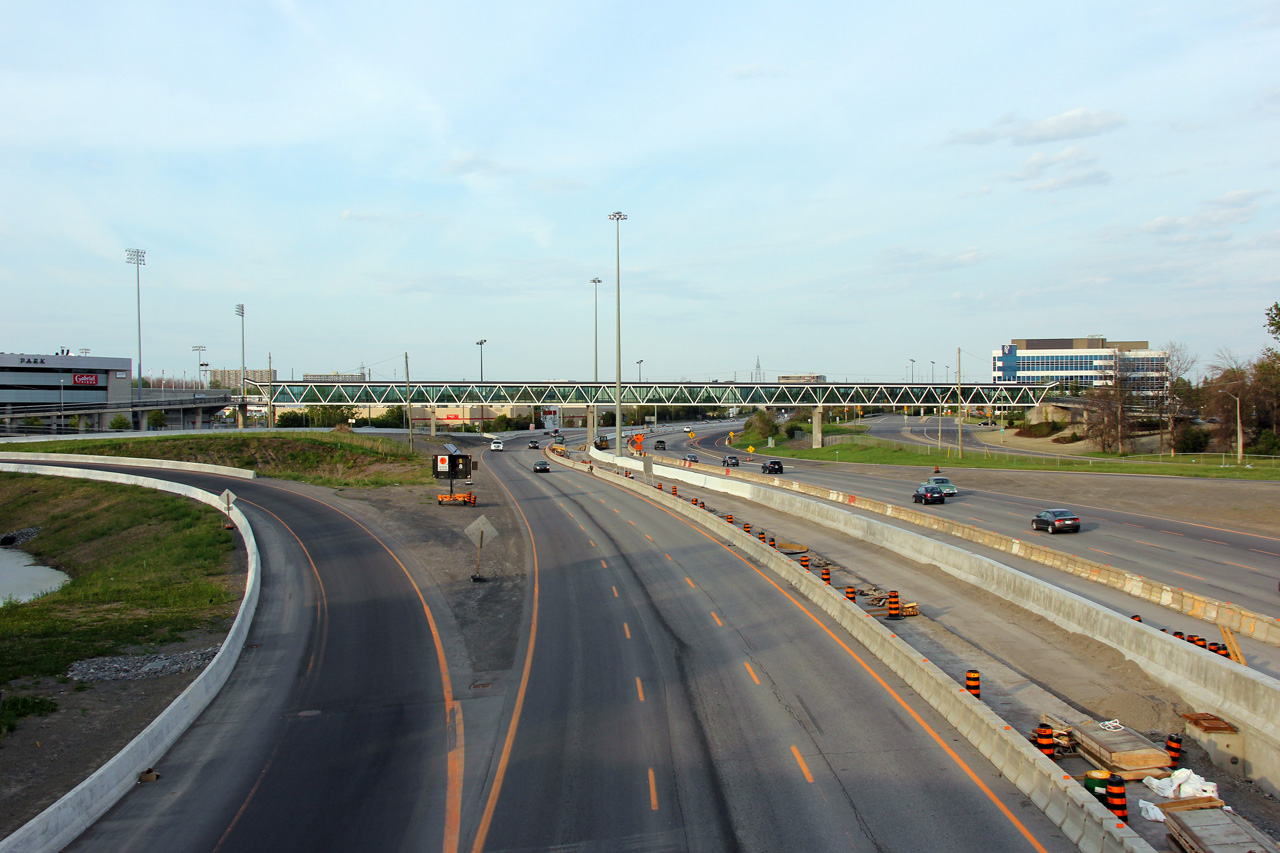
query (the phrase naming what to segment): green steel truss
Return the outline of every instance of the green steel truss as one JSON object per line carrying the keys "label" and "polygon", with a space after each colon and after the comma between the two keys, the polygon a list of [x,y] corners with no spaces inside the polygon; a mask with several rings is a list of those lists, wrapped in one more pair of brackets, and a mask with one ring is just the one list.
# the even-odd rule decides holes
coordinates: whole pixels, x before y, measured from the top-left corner
{"label": "green steel truss", "polygon": [[[696,406],[715,407],[748,406],[792,407],[797,406],[849,407],[860,406],[905,407],[955,406],[957,402],[970,407],[1030,407],[1038,405],[1053,386],[912,383],[904,384],[862,383],[793,384],[780,383],[627,383],[621,384],[622,405]],[[409,385],[413,406],[449,406],[473,404],[557,406],[614,405],[614,384],[582,382],[521,383],[496,382],[414,383]],[[270,386],[273,402],[278,405],[404,405],[406,385],[383,382],[356,383],[284,382]],[[264,383],[257,386],[264,396],[269,387]]]}

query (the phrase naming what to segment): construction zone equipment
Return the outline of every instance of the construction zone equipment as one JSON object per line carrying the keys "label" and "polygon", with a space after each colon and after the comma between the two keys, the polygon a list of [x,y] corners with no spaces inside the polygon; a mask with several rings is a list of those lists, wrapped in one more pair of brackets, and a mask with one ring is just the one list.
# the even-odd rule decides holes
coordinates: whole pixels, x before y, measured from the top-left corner
{"label": "construction zone equipment", "polygon": [[904,618],[901,609],[899,594],[895,589],[889,592],[887,620],[899,620]]}
{"label": "construction zone equipment", "polygon": [[1174,733],[1167,736],[1165,745],[1165,749],[1170,759],[1171,766],[1176,768],[1180,761],[1182,749],[1182,737],[1178,734]]}
{"label": "construction zone equipment", "polygon": [[1224,626],[1220,626],[1224,642],[1223,644],[1227,650],[1230,659],[1242,665],[1247,665],[1247,662],[1240,648],[1233,631],[1228,627]]}
{"label": "construction zone equipment", "polygon": [[1124,778],[1114,773],[1107,779],[1106,792],[1106,807],[1116,818],[1128,824],[1127,798],[1125,793]]}
{"label": "construction zone equipment", "polygon": [[[872,615],[885,615],[891,613],[892,600],[897,596],[897,592],[888,592],[878,589],[870,589],[859,592],[865,597],[870,607],[864,607],[865,612]],[[898,610],[901,617],[919,616],[919,606],[917,602],[904,602],[899,599],[898,604]]]}
{"label": "construction zone equipment", "polygon": [[799,561],[802,568],[807,572],[810,570],[810,558],[807,554],[801,556]]}
{"label": "construction zone equipment", "polygon": [[847,586],[845,592],[846,600],[852,603],[856,603],[856,588],[852,586]]}
{"label": "construction zone equipment", "polygon": [[822,567],[821,572],[821,578],[823,582],[827,585],[831,585],[831,573],[829,567]]}
{"label": "construction zone equipment", "polygon": [[1052,759],[1056,750],[1053,728],[1042,723],[1034,731],[1034,740],[1038,750],[1044,755]]}
{"label": "construction zone equipment", "polygon": [[965,689],[976,699],[981,699],[981,692],[980,671],[971,669],[966,671],[966,678]]}
{"label": "construction zone equipment", "polygon": [[473,492],[469,491],[465,493],[445,494],[437,494],[437,501],[438,505],[451,504],[459,504],[472,506],[476,506],[477,498]]}
{"label": "construction zone equipment", "polygon": [[607,450],[609,447],[609,438],[602,434],[597,436],[592,445],[598,450]]}

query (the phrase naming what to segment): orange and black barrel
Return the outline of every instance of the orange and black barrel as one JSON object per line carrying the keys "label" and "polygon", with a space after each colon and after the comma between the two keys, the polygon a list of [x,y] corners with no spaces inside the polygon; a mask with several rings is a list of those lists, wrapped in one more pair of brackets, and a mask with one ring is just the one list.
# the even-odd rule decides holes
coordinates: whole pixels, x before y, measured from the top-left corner
{"label": "orange and black barrel", "polygon": [[1052,759],[1056,748],[1053,733],[1053,729],[1049,726],[1042,724],[1037,726],[1034,733],[1037,747],[1042,754]]}
{"label": "orange and black barrel", "polygon": [[845,593],[847,600],[852,603],[856,603],[856,590],[854,586],[847,586]]}
{"label": "orange and black barrel", "polygon": [[1136,614],[1135,614],[1130,617],[1134,621],[1141,622],[1142,620],[1140,615]]}
{"label": "orange and black barrel", "polygon": [[770,536],[767,541],[768,545],[776,550],[777,546],[776,545],[776,541],[775,537]]}
{"label": "orange and black barrel", "polygon": [[1209,642],[1207,646],[1207,650],[1215,654],[1219,653],[1220,645],[1216,642]]}
{"label": "orange and black barrel", "polygon": [[656,484],[656,485],[659,490],[660,491],[664,491],[664,485],[660,482]]}
{"label": "orange and black barrel", "polygon": [[965,688],[975,699],[980,699],[981,693],[980,671],[971,669],[966,671],[966,677]]}
{"label": "orange and black barrel", "polygon": [[734,522],[733,515],[728,513],[727,518],[727,522],[732,525]]}
{"label": "orange and black barrel", "polygon": [[673,484],[672,491],[673,498],[674,497],[678,497],[678,487]]}
{"label": "orange and black barrel", "polygon": [[745,533],[750,534],[751,532],[751,524],[748,522],[743,522],[743,529]]}
{"label": "orange and black barrel", "polygon": [[1227,647],[1225,643],[1218,645],[1217,653],[1221,656],[1230,658],[1230,652]]}
{"label": "orange and black barrel", "polygon": [[1173,632],[1173,636],[1178,639],[1185,639],[1185,635],[1184,632],[1178,631]]}
{"label": "orange and black barrel", "polygon": [[830,585],[831,583],[831,575],[829,567],[823,567],[821,570],[821,579],[825,584]]}
{"label": "orange and black barrel", "polygon": [[800,558],[800,565],[807,573],[810,569],[810,557],[807,555],[802,555]]}
{"label": "orange and black barrel", "polygon": [[1106,807],[1115,817],[1127,823],[1128,817],[1127,802],[1124,785],[1124,780],[1117,774],[1113,774],[1107,779],[1106,790]]}
{"label": "orange and black barrel", "polygon": [[901,608],[899,593],[895,590],[891,590],[889,594],[888,607],[888,613],[887,618],[891,620],[899,620],[903,618]]}
{"label": "orange and black barrel", "polygon": [[706,508],[705,502],[701,500],[698,501],[699,508],[705,510]]}
{"label": "orange and black barrel", "polygon": [[757,536],[758,540],[763,543],[766,542],[766,534],[761,530],[757,530]]}
{"label": "orange and black barrel", "polygon": [[1165,748],[1171,762],[1171,766],[1178,767],[1180,760],[1182,749],[1182,739],[1181,735],[1175,733],[1168,736],[1166,740]]}
{"label": "orange and black barrel", "polygon": [[1205,638],[1198,636],[1194,637],[1194,642],[1197,647],[1203,648],[1207,648],[1207,641]]}

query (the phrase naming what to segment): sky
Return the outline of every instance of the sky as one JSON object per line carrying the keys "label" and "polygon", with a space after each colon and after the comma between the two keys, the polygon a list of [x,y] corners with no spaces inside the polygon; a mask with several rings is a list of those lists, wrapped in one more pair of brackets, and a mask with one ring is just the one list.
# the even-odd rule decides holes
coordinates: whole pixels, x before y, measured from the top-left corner
{"label": "sky", "polygon": [[59,347],[138,359],[138,283],[124,249],[140,247],[142,365],[148,375],[194,375],[197,344],[214,368],[239,366],[241,326],[234,305],[245,304],[244,344],[249,368],[272,362],[280,377],[370,369],[373,379],[403,378],[406,352],[413,380],[478,379],[482,338],[486,380],[593,379],[597,327],[599,379],[615,378],[615,290],[621,289],[623,379],[747,380],[752,373],[821,373],[836,381],[954,378],[959,350],[967,382],[989,380],[991,351],[1014,338],[1105,336],[1113,340],[1181,341],[1206,364],[1221,350],[1252,359],[1269,343],[1263,312],[1280,294],[1280,2],[854,3],[393,2],[0,3],[0,352],[54,353]]}

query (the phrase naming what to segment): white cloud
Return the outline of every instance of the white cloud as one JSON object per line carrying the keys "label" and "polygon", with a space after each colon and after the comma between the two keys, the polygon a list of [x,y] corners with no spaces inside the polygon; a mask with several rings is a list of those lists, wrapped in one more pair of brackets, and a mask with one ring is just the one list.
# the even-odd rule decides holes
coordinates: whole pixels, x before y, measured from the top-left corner
{"label": "white cloud", "polygon": [[1032,185],[1028,189],[1039,192],[1050,192],[1087,186],[1105,185],[1111,182],[1111,176],[1102,169],[1090,169],[1083,171],[1073,171],[1058,177],[1048,179]]}
{"label": "white cloud", "polygon": [[1162,243],[1183,244],[1206,242],[1225,242],[1234,236],[1227,226],[1246,224],[1254,219],[1259,210],[1258,199],[1268,194],[1266,191],[1236,190],[1202,203],[1208,209],[1194,214],[1183,216],[1162,215],[1146,222],[1139,228],[1140,232],[1158,237]]}
{"label": "white cloud", "polygon": [[1114,111],[1076,108],[1063,113],[1036,121],[1017,120],[1007,116],[984,128],[953,132],[947,141],[953,144],[987,144],[1007,139],[1016,145],[1028,145],[1090,137],[1113,130],[1125,124],[1125,119]]}
{"label": "white cloud", "polygon": [[1074,167],[1095,162],[1095,158],[1089,155],[1079,146],[1072,146],[1054,154],[1037,153],[1030,156],[1019,170],[1006,176],[1010,180],[1016,181],[1033,180],[1043,177],[1047,171],[1059,166]]}
{"label": "white cloud", "polygon": [[938,272],[976,265],[990,259],[993,255],[976,247],[970,247],[959,251],[949,252],[917,249],[899,245],[884,249],[880,253],[881,262],[885,265],[900,270],[913,270],[925,272]]}

